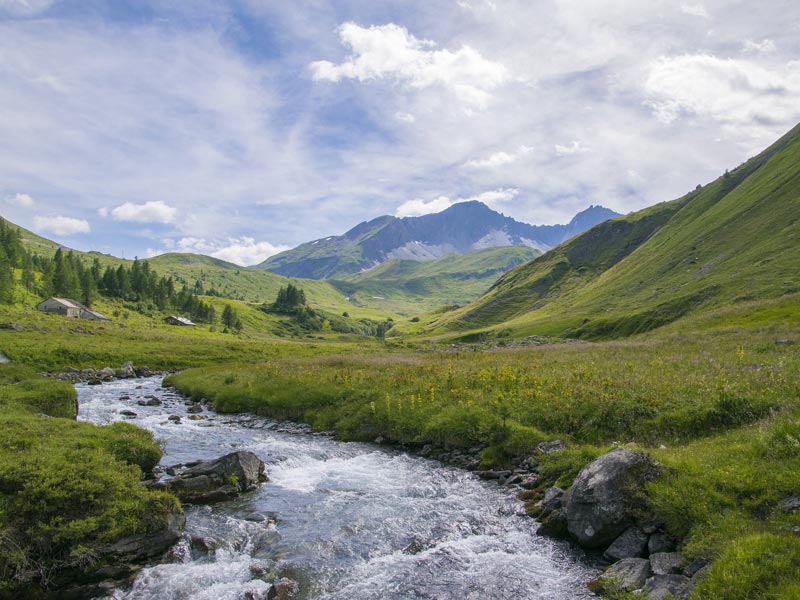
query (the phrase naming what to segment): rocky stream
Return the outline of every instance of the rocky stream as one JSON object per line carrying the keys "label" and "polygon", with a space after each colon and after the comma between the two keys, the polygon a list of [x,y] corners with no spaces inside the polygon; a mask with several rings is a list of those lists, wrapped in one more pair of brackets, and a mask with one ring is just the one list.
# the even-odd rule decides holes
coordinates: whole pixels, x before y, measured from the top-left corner
{"label": "rocky stream", "polygon": [[[166,445],[162,465],[189,464],[240,451],[252,452],[266,464],[267,481],[238,496],[208,504],[186,505],[186,528],[179,542],[157,563],[142,569],[129,584],[106,589],[107,597],[118,599],[336,599],[577,599],[594,597],[585,584],[599,573],[597,565],[567,543],[536,535],[537,523],[526,516],[513,491],[464,470],[375,445],[339,442],[330,436],[314,434],[301,425],[279,423],[250,415],[218,415],[207,407],[191,403],[172,390],[163,388],[159,377],[115,380],[98,385],[77,384],[81,419],[100,425],[125,419],[151,431]],[[167,481],[177,471],[164,471]]]}

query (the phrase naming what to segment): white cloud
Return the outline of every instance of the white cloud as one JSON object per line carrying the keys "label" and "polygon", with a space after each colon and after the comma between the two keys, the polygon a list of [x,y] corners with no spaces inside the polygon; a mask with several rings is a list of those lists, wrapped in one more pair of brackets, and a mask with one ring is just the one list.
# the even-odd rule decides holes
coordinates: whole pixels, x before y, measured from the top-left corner
{"label": "white cloud", "polygon": [[6,201],[9,204],[27,208],[33,206],[35,202],[33,198],[29,195],[24,193],[18,193],[11,197],[7,198]]}
{"label": "white cloud", "polygon": [[395,118],[399,121],[407,123],[413,123],[417,120],[414,115],[409,113],[399,111],[395,113]]}
{"label": "white cloud", "polygon": [[413,217],[440,212],[446,209],[455,203],[445,196],[440,196],[432,200],[428,201],[421,199],[416,199],[408,201],[402,204],[396,209],[395,216],[400,217]]}
{"label": "white cloud", "polygon": [[35,216],[33,220],[34,228],[40,231],[53,233],[57,235],[67,236],[79,233],[90,233],[90,228],[89,223],[85,220],[62,216]]}
{"label": "white cloud", "polygon": [[743,45],[743,51],[749,53],[772,54],[777,51],[777,47],[773,40],[765,39],[760,42],[752,41],[754,40],[746,40]]}
{"label": "white cloud", "polygon": [[405,202],[396,209],[395,216],[400,217],[413,217],[442,212],[454,204],[469,201],[480,201],[496,211],[500,206],[512,200],[518,196],[519,190],[515,188],[500,188],[495,190],[486,191],[479,194],[467,197],[460,197],[454,200],[442,195],[429,201],[422,199],[416,199]]}
{"label": "white cloud", "polygon": [[516,198],[519,194],[519,189],[515,188],[499,188],[501,189],[492,190],[481,193],[480,194],[459,200],[460,201],[470,201],[475,200],[483,203],[495,210],[499,210],[500,206]]}
{"label": "white cloud", "polygon": [[[109,213],[114,220],[121,221],[144,223],[160,223],[167,224],[173,222],[177,214],[177,209],[169,206],[161,201],[150,201],[142,204],[135,204],[127,202],[113,209]],[[101,208],[99,212],[101,215],[108,210]]]}
{"label": "white cloud", "polygon": [[103,218],[105,218],[108,216],[110,211],[107,207],[99,207],[97,211],[99,216]]}
{"label": "white cloud", "polygon": [[417,39],[406,29],[393,23],[365,28],[349,21],[339,27],[339,35],[342,43],[350,47],[351,53],[346,61],[338,65],[328,61],[317,61],[310,64],[313,79],[337,82],[343,79],[356,79],[362,82],[377,79],[392,79],[414,89],[423,89],[435,86],[444,86],[464,104],[471,109],[485,109],[495,89],[509,80],[509,72],[502,64],[485,59],[478,51],[465,44],[454,53],[446,49],[436,50],[435,42]]}
{"label": "white cloud", "polygon": [[0,0],[0,10],[4,10],[12,14],[23,16],[31,16],[43,12],[55,4],[56,0]]}
{"label": "white cloud", "polygon": [[466,165],[475,168],[493,168],[517,162],[517,161],[534,151],[534,147],[522,145],[514,152],[510,153],[502,151],[494,153],[484,159],[474,159],[467,162]]}
{"label": "white cloud", "polygon": [[[249,266],[263,262],[266,258],[289,249],[289,246],[275,245],[265,241],[256,241],[253,237],[230,238],[223,240],[209,240],[197,237],[187,236],[175,242],[171,240],[165,240],[165,246],[172,248],[179,252],[203,254],[243,266]],[[148,249],[148,254],[152,256],[164,252],[161,250]]]}
{"label": "white cloud", "polygon": [[691,5],[687,4],[683,4],[680,9],[682,13],[693,16],[703,18],[709,18],[709,15],[704,5],[700,4],[695,4]]}
{"label": "white cloud", "polygon": [[555,149],[556,155],[560,157],[577,154],[584,154],[592,151],[591,149],[585,146],[581,141],[574,140],[568,145],[555,144]]}
{"label": "white cloud", "polygon": [[649,104],[660,121],[666,124],[673,123],[685,114],[712,119],[732,132],[738,131],[739,135],[746,129],[772,124],[782,130],[786,123],[793,123],[800,119],[800,104],[796,101],[800,94],[800,62],[793,62],[778,70],[771,70],[753,61],[732,59],[722,59],[712,55],[701,54],[661,58],[652,64],[645,86]]}

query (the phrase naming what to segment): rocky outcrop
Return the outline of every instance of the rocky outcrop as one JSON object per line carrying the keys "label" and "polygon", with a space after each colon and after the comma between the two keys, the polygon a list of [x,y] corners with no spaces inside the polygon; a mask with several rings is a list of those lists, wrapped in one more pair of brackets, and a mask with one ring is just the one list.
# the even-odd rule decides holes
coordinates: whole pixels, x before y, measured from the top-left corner
{"label": "rocky outcrop", "polygon": [[88,571],[77,568],[66,569],[56,573],[51,582],[52,594],[44,596],[68,600],[102,596],[106,596],[119,585],[124,584],[143,567],[162,557],[181,537],[185,524],[185,516],[181,511],[169,515],[162,529],[149,533],[132,535],[121,539],[111,544],[94,549],[96,559],[92,570]]}
{"label": "rocky outcrop", "polygon": [[646,483],[658,475],[659,469],[646,454],[626,448],[618,448],[590,462],[577,476],[571,488],[564,493],[559,488],[549,488],[539,505],[540,532],[546,535],[569,536],[585,548],[596,549],[605,548],[604,558],[615,562],[599,577],[588,585],[593,591],[603,594],[621,594],[632,592],[653,599],[685,599],[708,573],[707,561],[699,558],[688,563],[682,553],[674,552],[675,544],[652,516],[648,516],[641,501],[641,493]]}
{"label": "rocky outcrop", "polygon": [[92,383],[98,383],[120,379],[128,379],[138,377],[149,377],[160,373],[151,371],[147,366],[136,367],[130,362],[125,362],[121,367],[117,368],[106,367],[99,369],[78,369],[71,367],[64,367],[61,372],[43,374],[59,379],[75,383],[84,381]]}
{"label": "rocky outcrop", "polygon": [[233,498],[244,492],[254,489],[261,483],[267,480],[264,463],[252,452],[238,451],[210,461],[203,461],[170,467],[166,471],[173,477],[147,484],[151,488],[165,490],[175,495],[183,502],[193,504],[205,504]]}
{"label": "rocky outcrop", "polygon": [[573,485],[564,496],[562,503],[568,525],[568,533],[584,548],[601,548],[609,545],[633,523],[632,507],[630,503],[632,489],[642,489],[645,482],[652,478],[656,471],[655,465],[646,454],[623,448],[618,448],[590,462],[578,475]]}

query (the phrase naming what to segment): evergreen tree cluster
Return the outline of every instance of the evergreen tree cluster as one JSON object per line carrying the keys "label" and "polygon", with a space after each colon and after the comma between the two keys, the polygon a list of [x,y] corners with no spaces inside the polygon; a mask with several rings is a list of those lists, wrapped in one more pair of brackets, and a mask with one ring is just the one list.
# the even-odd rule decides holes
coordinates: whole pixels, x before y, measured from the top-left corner
{"label": "evergreen tree cluster", "polygon": [[222,323],[227,330],[241,331],[242,325],[238,312],[229,304],[226,304],[223,310],[221,318]]}
{"label": "evergreen tree cluster", "polygon": [[216,316],[214,308],[196,296],[185,285],[178,291],[172,278],[159,277],[144,260],[134,260],[131,266],[120,265],[115,268],[109,265],[104,269],[96,256],[89,267],[75,252],[58,249],[52,258],[31,254],[22,243],[19,230],[0,218],[0,303],[9,304],[13,302],[16,284],[15,269],[22,269],[21,283],[26,289],[43,297],[55,296],[77,300],[90,307],[98,297],[114,298],[144,306],[150,306],[161,311],[175,311],[190,315],[194,321],[214,323]]}
{"label": "evergreen tree cluster", "polygon": [[307,301],[304,290],[289,283],[286,287],[281,287],[278,292],[276,299],[272,306],[273,312],[292,314],[300,313],[306,307]]}

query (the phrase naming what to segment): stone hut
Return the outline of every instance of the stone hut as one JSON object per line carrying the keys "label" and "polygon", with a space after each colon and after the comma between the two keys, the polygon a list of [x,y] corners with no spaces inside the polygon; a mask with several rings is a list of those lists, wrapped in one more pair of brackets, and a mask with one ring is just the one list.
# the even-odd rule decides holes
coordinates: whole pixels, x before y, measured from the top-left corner
{"label": "stone hut", "polygon": [[165,318],[163,321],[166,324],[180,326],[195,326],[195,323],[190,320],[190,319],[183,317],[173,315]]}
{"label": "stone hut", "polygon": [[91,320],[106,321],[111,320],[98,312],[91,309],[74,300],[63,298],[52,297],[40,303],[37,310],[70,318],[79,318]]}

